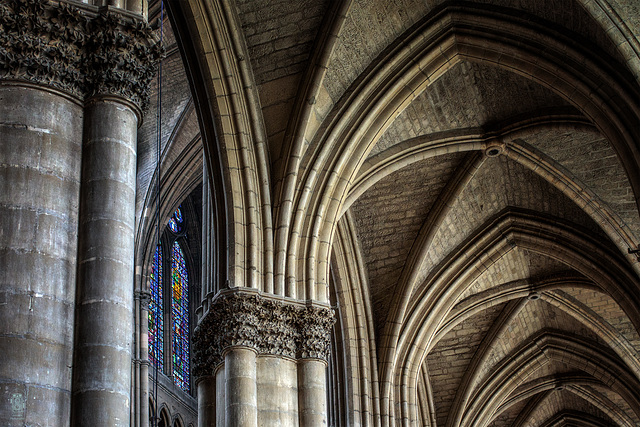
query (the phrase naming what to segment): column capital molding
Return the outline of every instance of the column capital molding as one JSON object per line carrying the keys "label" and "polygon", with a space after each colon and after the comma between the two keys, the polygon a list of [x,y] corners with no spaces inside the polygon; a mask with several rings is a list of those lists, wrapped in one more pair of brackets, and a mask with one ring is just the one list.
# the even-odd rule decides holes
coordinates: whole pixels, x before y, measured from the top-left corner
{"label": "column capital molding", "polygon": [[212,375],[219,364],[223,362],[225,352],[234,347],[247,347],[253,349],[260,355],[272,355],[294,359],[312,359],[328,360],[330,348],[331,330],[335,320],[334,310],[326,306],[314,304],[307,305],[296,302],[273,298],[255,292],[235,291],[218,294],[212,302],[208,311],[195,329],[193,336],[194,374],[196,378]]}
{"label": "column capital molding", "polygon": [[150,26],[144,20],[107,8],[98,9],[80,8],[62,1],[32,0],[0,0],[0,80],[24,82],[67,93],[80,100],[106,95],[117,97],[132,103],[139,109],[145,109],[150,98],[149,86],[163,51]]}

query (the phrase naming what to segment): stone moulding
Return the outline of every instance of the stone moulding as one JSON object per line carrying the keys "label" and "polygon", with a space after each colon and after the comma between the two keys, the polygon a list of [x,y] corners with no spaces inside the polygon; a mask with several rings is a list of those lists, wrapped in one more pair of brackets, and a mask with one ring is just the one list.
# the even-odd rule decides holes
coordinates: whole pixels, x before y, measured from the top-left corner
{"label": "stone moulding", "polygon": [[75,7],[63,2],[40,0],[0,0],[0,80],[14,80],[27,82],[62,91],[82,100],[95,96],[108,95],[124,98],[143,110],[147,107],[150,97],[149,86],[162,55],[162,48],[149,25],[143,20],[115,12],[110,8],[99,9],[97,13]]}
{"label": "stone moulding", "polygon": [[260,355],[273,355],[297,359],[319,359],[327,362],[329,356],[331,335],[331,329],[335,321],[334,310],[323,306],[308,306],[271,299],[255,293],[234,292],[218,295],[205,315],[195,329],[193,335],[194,374],[196,378],[212,375],[219,364],[223,362],[225,350],[235,347],[247,347],[253,349]]}

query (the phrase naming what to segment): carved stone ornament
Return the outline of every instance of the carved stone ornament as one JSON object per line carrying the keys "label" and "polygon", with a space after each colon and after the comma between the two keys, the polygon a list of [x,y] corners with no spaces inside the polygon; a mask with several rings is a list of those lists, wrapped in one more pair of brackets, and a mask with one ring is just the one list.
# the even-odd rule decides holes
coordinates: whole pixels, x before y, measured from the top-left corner
{"label": "carved stone ornament", "polygon": [[83,95],[84,81],[83,68],[83,55],[86,23],[87,19],[78,10],[63,3],[54,7],[46,1],[38,0],[0,0],[0,79],[16,79],[53,87],[79,97]]}
{"label": "carved stone ornament", "polygon": [[316,358],[324,360],[328,359],[330,349],[331,329],[335,320],[333,310],[325,307],[308,307],[270,299],[255,294],[237,293],[221,295],[213,302],[208,313],[200,322],[193,333],[194,374],[196,378],[213,374],[214,370],[223,360],[224,351],[232,347],[242,346],[254,349],[258,354],[273,355],[295,358]]}
{"label": "carved stone ornament", "polygon": [[149,98],[149,85],[162,54],[162,49],[153,34],[151,27],[144,21],[126,17],[108,10],[93,14],[62,2],[42,0],[0,0],[0,79],[20,80],[57,89],[82,99],[97,95],[107,94],[121,97],[132,102],[142,109],[146,108]]}
{"label": "carved stone ornament", "polygon": [[160,44],[155,42],[152,29],[146,22],[139,20],[126,19],[117,13],[111,12],[104,12],[88,22],[88,28],[84,51],[86,68],[85,75],[87,84],[85,96],[89,97],[97,95],[113,95],[127,99],[143,109],[147,108],[150,96],[149,88],[156,71],[157,65],[162,56],[162,49]]}

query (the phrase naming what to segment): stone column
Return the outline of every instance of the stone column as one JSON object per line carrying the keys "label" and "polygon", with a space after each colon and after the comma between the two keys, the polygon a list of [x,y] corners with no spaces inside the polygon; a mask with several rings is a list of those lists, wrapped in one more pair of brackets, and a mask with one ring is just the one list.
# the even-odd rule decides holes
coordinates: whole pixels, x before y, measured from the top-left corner
{"label": "stone column", "polygon": [[330,355],[331,329],[334,322],[334,315],[331,309],[323,305],[309,305],[300,317],[300,332],[298,374],[300,426],[305,427],[327,426],[327,408],[326,375],[327,362]]}
{"label": "stone column", "polygon": [[216,426],[216,378],[213,374],[200,379],[200,380],[197,384],[198,406],[198,423],[199,427]]}
{"label": "stone column", "polygon": [[[69,38],[64,28],[73,29],[77,24],[72,15],[60,14],[61,28],[52,26],[49,18],[61,10],[51,5],[0,2],[0,140],[0,426],[67,426],[69,422],[73,341],[73,313],[75,294],[78,206],[80,175],[82,119],[80,67],[81,63],[81,46]],[[59,58],[53,64],[45,53]]]}
{"label": "stone column", "polygon": [[80,181],[80,152],[82,108],[65,97],[36,88],[0,85],[0,259],[0,415],[0,425],[68,425],[73,341],[73,315],[76,269],[76,250],[78,197]]}
{"label": "stone column", "polygon": [[309,427],[326,426],[327,422],[326,369],[327,365],[325,361],[314,359],[301,359],[298,363],[299,402],[300,416],[300,427]]}
{"label": "stone column", "polygon": [[96,97],[88,104],[85,111],[85,131],[83,147],[82,181],[78,261],[79,265],[75,362],[74,370],[73,413],[74,425],[128,426],[130,421],[131,353],[133,310],[133,264],[134,248],[137,116],[133,108],[117,99]]}
{"label": "stone column", "polygon": [[257,358],[257,366],[258,416],[262,426],[298,426],[298,392],[297,365],[295,359],[267,355],[263,355]]}
{"label": "stone column", "polygon": [[126,18],[114,12],[107,11],[91,21],[86,43],[89,90],[85,107],[82,165],[81,204],[80,208],[74,368],[72,402],[72,426],[130,426],[133,323],[135,195],[136,183],[136,140],[141,108],[148,100],[148,84],[153,74],[157,57],[151,30],[144,22]]}
{"label": "stone column", "polygon": [[225,404],[226,420],[226,426],[231,427],[241,426],[246,427],[257,427],[258,423],[257,412],[256,356],[256,352],[253,348],[233,347],[225,351],[225,388],[226,400]]}
{"label": "stone column", "polygon": [[[326,425],[325,373],[330,341],[330,333],[333,322],[333,311],[327,306],[308,306],[297,301],[273,297],[245,288],[224,290],[217,294],[194,332],[194,374],[197,379],[198,389],[207,395],[199,396],[200,426],[273,426]],[[216,378],[215,392],[213,382],[214,374]]]}

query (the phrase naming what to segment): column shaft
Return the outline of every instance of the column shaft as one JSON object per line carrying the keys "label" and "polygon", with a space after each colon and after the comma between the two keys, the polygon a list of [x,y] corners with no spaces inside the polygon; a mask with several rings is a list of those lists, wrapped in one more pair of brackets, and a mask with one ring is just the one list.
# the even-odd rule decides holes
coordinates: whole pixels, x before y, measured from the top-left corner
{"label": "column shaft", "polygon": [[76,341],[73,389],[72,423],[77,426],[129,426],[130,419],[131,350],[133,314],[133,280],[136,149],[137,115],[124,103],[100,97],[85,107],[80,222],[80,233],[78,257],[79,268],[76,324]]}
{"label": "column shaft", "polygon": [[326,390],[326,363],[322,361],[314,359],[303,359],[298,361],[298,381],[299,395],[300,427],[318,427],[327,425]]}
{"label": "column shaft", "polygon": [[73,315],[76,269],[78,203],[80,176],[82,108],[65,97],[40,89],[0,84],[0,237],[0,380],[0,425],[7,426],[19,425],[62,426],[69,424],[69,414],[73,344]]}
{"label": "column shaft", "polygon": [[257,361],[257,371],[258,415],[261,426],[286,427],[298,427],[298,403],[297,370],[296,364],[294,360],[273,356],[258,356]]}
{"label": "column shaft", "polygon": [[256,353],[253,349],[242,348],[237,348],[229,349],[225,355],[225,376],[226,382],[225,386],[226,404],[226,425],[229,427],[257,427],[257,395],[256,372]]}
{"label": "column shaft", "polygon": [[215,423],[207,425],[209,426],[224,427],[226,426],[226,414],[225,410],[226,394],[225,385],[226,381],[225,374],[225,369],[218,369],[215,375],[216,379],[216,394],[213,398],[213,402],[215,402],[215,407],[217,408],[217,412],[216,416]]}
{"label": "column shaft", "polygon": [[199,381],[197,386],[198,394],[198,423],[199,427],[205,427],[216,426],[216,376],[207,376]]}

